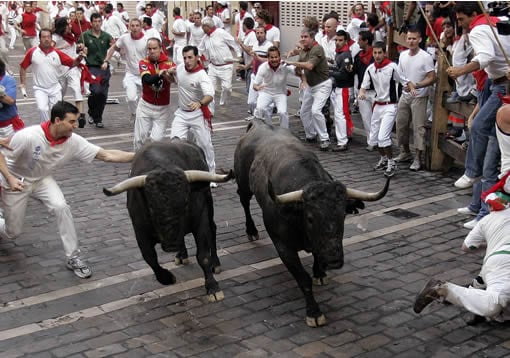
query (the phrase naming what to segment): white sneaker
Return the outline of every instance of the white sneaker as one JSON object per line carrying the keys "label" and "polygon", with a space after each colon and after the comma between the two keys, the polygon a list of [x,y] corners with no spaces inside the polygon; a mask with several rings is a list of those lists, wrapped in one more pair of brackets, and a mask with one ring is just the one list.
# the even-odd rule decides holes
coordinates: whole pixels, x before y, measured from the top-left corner
{"label": "white sneaker", "polygon": [[457,208],[457,213],[463,215],[470,215],[475,216],[478,214],[469,209],[469,207],[463,207],[458,209]]}
{"label": "white sneaker", "polygon": [[459,178],[454,184],[455,187],[461,189],[465,189],[470,187],[475,183],[477,182],[479,178],[471,178],[464,174],[464,175]]}
{"label": "white sneaker", "polygon": [[210,184],[210,188],[217,188],[218,186],[218,184],[214,182],[211,182]]}
{"label": "white sneaker", "polygon": [[463,225],[464,228],[472,230],[470,229],[472,229],[476,226],[479,221],[479,220],[476,219],[476,218],[468,222]]}

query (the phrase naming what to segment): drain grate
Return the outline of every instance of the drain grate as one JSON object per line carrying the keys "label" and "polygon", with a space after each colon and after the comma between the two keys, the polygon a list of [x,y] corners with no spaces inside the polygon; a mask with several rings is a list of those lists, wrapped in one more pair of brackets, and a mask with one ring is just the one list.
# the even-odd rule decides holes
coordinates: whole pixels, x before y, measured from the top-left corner
{"label": "drain grate", "polygon": [[402,219],[408,219],[413,218],[421,216],[420,215],[411,211],[399,208],[388,211],[386,211],[385,214],[390,215],[390,216]]}

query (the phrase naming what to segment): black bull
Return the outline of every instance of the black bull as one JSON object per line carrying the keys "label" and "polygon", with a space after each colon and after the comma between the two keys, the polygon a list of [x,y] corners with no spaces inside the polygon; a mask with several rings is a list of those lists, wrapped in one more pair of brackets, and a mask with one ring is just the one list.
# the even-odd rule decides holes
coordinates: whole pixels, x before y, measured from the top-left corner
{"label": "black bull", "polygon": [[158,281],[162,284],[168,285],[176,282],[175,276],[169,271],[159,265],[155,246],[159,242],[164,251],[177,251],[176,263],[188,258],[183,236],[192,232],[196,243],[197,251],[196,258],[204,273],[206,290],[210,301],[222,300],[224,296],[212,272],[220,273],[220,264],[216,250],[216,225],[214,221],[213,201],[209,182],[224,182],[230,179],[231,175],[210,174],[202,150],[194,144],[176,139],[170,141],[155,142],[144,146],[136,155],[132,164],[130,178],[109,189],[102,189],[106,195],[115,195],[127,190],[127,206],[133,225],[138,245],[144,259],[152,269]]}
{"label": "black bull", "polygon": [[[339,268],[343,266],[343,238],[345,214],[356,213],[365,206],[361,200],[372,201],[381,199],[388,192],[389,180],[381,191],[374,193],[367,193],[347,188],[341,183],[333,179],[320,163],[317,157],[286,129],[276,129],[257,120],[248,126],[248,131],[241,138],[236,148],[234,158],[234,170],[238,187],[238,193],[245,212],[246,220],[246,232],[250,240],[258,239],[258,233],[250,213],[250,201],[253,194],[262,210],[265,227],[275,246],[282,261],[297,282],[305,297],[306,303],[306,323],[313,327],[326,324],[326,320],[313,296],[312,283],[322,285],[327,283],[326,268]],[[298,255],[299,250],[305,250],[313,254],[313,281],[303,266]]]}

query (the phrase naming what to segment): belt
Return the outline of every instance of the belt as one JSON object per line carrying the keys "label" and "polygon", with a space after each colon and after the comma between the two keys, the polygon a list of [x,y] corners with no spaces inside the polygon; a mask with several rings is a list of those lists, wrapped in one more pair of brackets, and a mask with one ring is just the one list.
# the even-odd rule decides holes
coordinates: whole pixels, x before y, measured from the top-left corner
{"label": "belt", "polygon": [[212,65],[217,66],[224,66],[233,64],[233,62],[229,62],[222,64],[216,64],[211,62]]}
{"label": "belt", "polygon": [[0,128],[3,128],[8,126],[12,124],[12,120],[10,118],[9,120],[1,121],[0,122]]}
{"label": "belt", "polygon": [[392,101],[385,102],[375,101],[374,104],[379,105],[386,105],[391,104],[395,104],[398,102],[390,102]]}
{"label": "belt", "polygon": [[506,76],[503,76],[492,80],[493,82],[493,84],[501,84],[507,82],[508,80]]}

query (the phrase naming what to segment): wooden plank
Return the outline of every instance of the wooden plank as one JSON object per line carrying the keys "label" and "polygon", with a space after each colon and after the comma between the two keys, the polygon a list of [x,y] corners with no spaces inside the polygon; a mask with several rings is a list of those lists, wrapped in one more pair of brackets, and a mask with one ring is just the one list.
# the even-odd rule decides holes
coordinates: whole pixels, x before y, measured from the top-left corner
{"label": "wooden plank", "polygon": [[462,145],[458,143],[451,139],[446,139],[442,134],[439,138],[439,146],[442,152],[460,163],[465,163],[466,151],[462,147]]}

